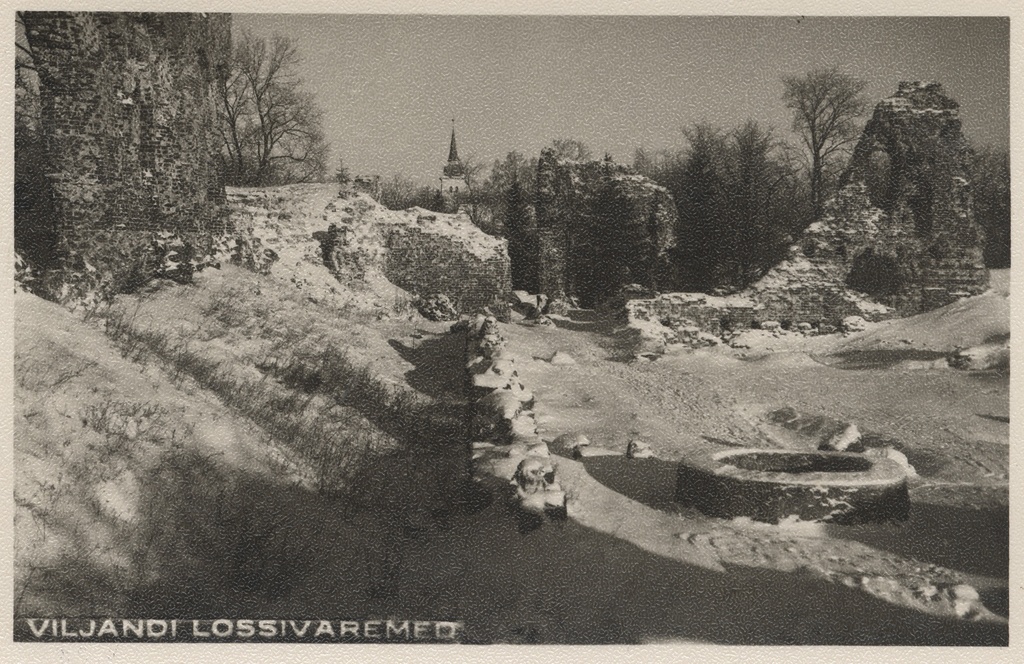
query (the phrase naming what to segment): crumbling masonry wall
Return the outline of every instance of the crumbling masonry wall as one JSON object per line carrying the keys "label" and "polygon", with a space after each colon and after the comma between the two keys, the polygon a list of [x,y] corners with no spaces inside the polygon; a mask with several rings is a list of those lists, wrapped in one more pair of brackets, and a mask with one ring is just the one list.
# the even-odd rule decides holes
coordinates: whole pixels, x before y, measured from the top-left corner
{"label": "crumbling masonry wall", "polygon": [[488,309],[503,320],[508,314],[508,299],[511,292],[510,265],[506,240],[488,235],[474,225],[468,215],[438,213],[415,207],[404,210],[389,210],[366,195],[319,184],[306,184],[254,190],[229,190],[232,202],[237,201],[260,215],[279,215],[287,208],[288,224],[280,224],[285,232],[301,231],[294,241],[308,241],[314,238],[319,242],[323,263],[337,278],[350,287],[372,286],[380,297],[391,297],[396,286],[414,296],[425,298],[436,295],[447,295],[460,313],[476,313]]}
{"label": "crumbling masonry wall", "polygon": [[384,226],[386,253],[384,272],[389,281],[406,290],[421,296],[444,294],[450,298],[460,312],[477,312],[487,308],[504,318],[507,298],[511,290],[511,277],[507,246],[504,241],[491,238],[475,227],[466,215],[457,215],[451,218],[449,223],[464,226],[464,236],[448,232],[438,215],[421,211],[414,224],[396,224]]}
{"label": "crumbling masonry wall", "polygon": [[984,264],[982,231],[974,219],[968,169],[969,147],[962,133],[957,103],[944,95],[938,83],[903,82],[894,96],[879,102],[854,151],[841,189],[827,204],[823,217],[811,225],[790,251],[790,256],[744,292],[726,299],[691,293],[668,293],[652,299],[636,299],[623,306],[621,313],[627,320],[658,321],[673,327],[689,324],[716,335],[723,327],[742,327],[751,322],[777,321],[783,324],[839,325],[844,318],[855,315],[871,321],[914,314],[942,306],[959,298],[984,292],[988,286],[988,273]]}
{"label": "crumbling masonry wall", "polygon": [[677,281],[671,255],[676,243],[677,211],[667,190],[628,168],[609,161],[574,162],[557,158],[551,150],[544,150],[538,163],[536,208],[538,236],[538,274],[540,291],[554,298],[563,295],[578,297],[582,306],[591,306],[616,293],[622,285],[634,283],[655,290],[671,290]]}
{"label": "crumbling masonry wall", "polygon": [[227,76],[231,47],[229,14],[25,12],[24,21],[39,78],[46,183],[52,203],[52,228],[58,247],[36,247],[40,253],[56,249],[57,258],[71,250],[84,250],[106,232],[120,238],[138,231],[173,230],[185,236],[208,235],[226,231],[225,196],[219,165],[215,92],[218,82]]}
{"label": "crumbling masonry wall", "polygon": [[988,273],[983,260],[983,234],[974,219],[968,169],[969,146],[962,133],[957,102],[945,96],[939,83],[903,82],[894,96],[879,102],[854,151],[842,190],[830,201],[822,219],[811,225],[791,252],[791,256],[750,289],[750,294],[763,304],[768,318],[798,322],[830,321],[849,315],[876,317],[911,315],[947,304],[961,297],[981,293],[988,288]]}
{"label": "crumbling masonry wall", "polygon": [[679,292],[661,294],[653,298],[633,299],[626,302],[622,309],[623,319],[627,324],[637,320],[658,322],[672,329],[691,326],[718,336],[728,330],[737,330],[749,328],[756,322],[764,320],[761,307],[751,300],[738,295],[724,296],[713,296],[700,293],[689,293]]}

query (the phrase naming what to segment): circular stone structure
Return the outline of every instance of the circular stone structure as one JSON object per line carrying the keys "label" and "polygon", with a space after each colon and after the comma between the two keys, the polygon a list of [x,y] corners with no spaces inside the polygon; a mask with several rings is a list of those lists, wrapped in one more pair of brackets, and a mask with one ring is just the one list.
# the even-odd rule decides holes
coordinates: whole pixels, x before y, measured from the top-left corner
{"label": "circular stone structure", "polygon": [[854,453],[813,451],[769,450],[752,448],[723,451],[704,458],[680,463],[677,473],[676,498],[682,505],[694,507],[711,516],[726,518],[743,517],[774,524],[787,519],[845,524],[906,520],[910,506],[906,473],[900,465],[886,458],[867,457]]}

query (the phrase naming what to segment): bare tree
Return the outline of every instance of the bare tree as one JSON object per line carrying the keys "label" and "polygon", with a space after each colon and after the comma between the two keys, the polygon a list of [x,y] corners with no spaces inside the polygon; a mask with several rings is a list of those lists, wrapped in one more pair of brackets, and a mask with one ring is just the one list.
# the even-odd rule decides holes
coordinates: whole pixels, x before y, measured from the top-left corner
{"label": "bare tree", "polygon": [[485,167],[483,163],[477,160],[475,156],[471,155],[460,159],[467,185],[468,192],[471,195],[481,187],[482,181],[481,175]]}
{"label": "bare tree", "polygon": [[23,12],[16,12],[16,16],[15,61],[16,70],[26,70],[35,71],[34,57],[34,53],[28,40],[27,32],[24,21]]}
{"label": "bare tree", "polygon": [[40,118],[40,111],[39,84],[35,63],[35,56],[29,41],[23,18],[22,12],[16,12],[15,67],[15,126],[17,130],[36,131]]}
{"label": "bare tree", "polygon": [[228,181],[233,184],[258,186],[303,181],[323,181],[325,174],[329,149],[323,132],[321,112],[312,94],[302,89],[302,82],[294,71],[300,60],[294,40],[277,34],[269,42],[245,30],[235,46],[230,74],[220,88],[221,130],[228,167]]}
{"label": "bare tree", "polygon": [[820,216],[825,198],[829,169],[838,156],[849,149],[850,145],[857,137],[857,119],[865,110],[866,102],[862,95],[866,82],[843,74],[836,68],[813,70],[801,77],[783,77],[783,101],[793,112],[793,130],[801,135],[810,162],[809,174],[810,192],[815,218]]}

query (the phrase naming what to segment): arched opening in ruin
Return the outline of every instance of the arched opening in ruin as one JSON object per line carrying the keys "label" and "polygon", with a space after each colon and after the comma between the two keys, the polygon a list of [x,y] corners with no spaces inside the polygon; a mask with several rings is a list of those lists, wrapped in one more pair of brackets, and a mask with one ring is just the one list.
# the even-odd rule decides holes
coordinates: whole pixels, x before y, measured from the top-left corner
{"label": "arched opening in ruin", "polygon": [[914,182],[914,191],[908,201],[913,214],[915,228],[920,235],[929,235],[933,227],[934,187],[935,177],[931,168],[921,168],[917,172]]}
{"label": "arched opening in ruin", "polygon": [[854,258],[851,269],[846,280],[847,286],[854,290],[866,293],[871,296],[880,297],[892,296],[903,290],[905,283],[902,269],[896,259],[892,256],[876,252],[871,248],[867,248]]}
{"label": "arched opening in ruin", "polygon": [[888,212],[892,210],[895,198],[896,190],[893,174],[892,162],[888,153],[880,149],[875,149],[868,158],[868,165],[864,177],[867,193],[872,205]]}

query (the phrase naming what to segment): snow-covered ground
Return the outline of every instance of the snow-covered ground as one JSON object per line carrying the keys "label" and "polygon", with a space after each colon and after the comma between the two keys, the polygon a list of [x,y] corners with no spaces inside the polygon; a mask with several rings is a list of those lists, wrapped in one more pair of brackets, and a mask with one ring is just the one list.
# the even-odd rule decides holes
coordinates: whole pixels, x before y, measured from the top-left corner
{"label": "snow-covered ground", "polygon": [[[458,436],[431,436],[418,424],[462,407],[463,352],[443,324],[426,322],[374,285],[338,283],[320,273],[306,228],[299,233],[252,201],[257,225],[280,224],[276,237],[295,236],[268,277],[232,268],[201,273],[192,287],[164,285],[116,303],[126,330],[118,344],[103,332],[103,317],[86,320],[22,292],[15,296],[16,611],[35,615],[223,612],[253,615],[425,615],[466,620],[469,641],[578,643],[635,642],[991,644],[1007,642],[1009,381],[1006,371],[957,371],[933,362],[954,350],[1008,341],[1007,275],[995,272],[993,291],[911,319],[885,322],[850,336],[751,335],[749,347],[674,351],[651,362],[623,362],[614,326],[585,311],[557,320],[557,326],[500,325],[523,381],[537,395],[536,418],[546,440],[573,431],[620,455],[631,437],[647,441],[659,458],[630,461],[621,456],[555,462],[570,499],[570,520],[522,534],[503,505],[463,505],[453,487],[466,449]],[[678,507],[673,500],[676,463],[736,446],[779,446],[766,432],[764,414],[783,406],[840,420],[897,440],[918,475],[910,481],[911,519],[896,525],[767,524],[710,518]],[[330,347],[420,408],[403,431],[377,413],[324,392],[330,372],[287,373],[288,361],[310,362]],[[315,489],[319,470],[293,451],[327,414],[340,428],[320,443],[366,445],[354,490],[331,496]],[[228,378],[287,410],[253,409],[224,389]],[[556,350],[576,362],[551,364]],[[294,208],[288,216],[313,218]]]}
{"label": "snow-covered ground", "polygon": [[[616,514],[596,514],[581,500],[578,519],[614,529],[630,522],[629,532],[663,533],[682,531],[695,552],[677,546],[678,555],[709,555],[721,564],[777,570],[799,570],[917,611],[949,615],[955,602],[942,602],[940,589],[959,582],[973,583],[992,612],[1006,615],[1008,561],[1009,384],[1007,371],[964,372],[950,369],[943,357],[956,349],[1009,340],[1009,312],[1005,272],[995,272],[992,291],[916,317],[880,323],[856,334],[814,337],[762,331],[745,333],[746,348],[718,347],[671,352],[652,362],[614,362],[616,338],[604,323],[583,313],[559,321],[559,330],[514,325],[508,332],[510,348],[533,360],[520,366],[520,375],[538,397],[537,417],[546,438],[571,431],[585,434],[595,444],[623,454],[629,438],[640,437],[654,449],[662,463],[620,461],[618,469],[594,467],[590,478],[634,500]],[[901,525],[826,526],[802,524],[799,529],[709,519],[673,508],[674,463],[733,447],[778,447],[779,441],[766,435],[765,414],[786,406],[856,424],[861,429],[896,440],[919,475],[910,480],[911,520]],[[557,351],[573,356],[577,364],[557,367],[543,360]],[[673,529],[661,523],[659,512],[676,514]]]}

